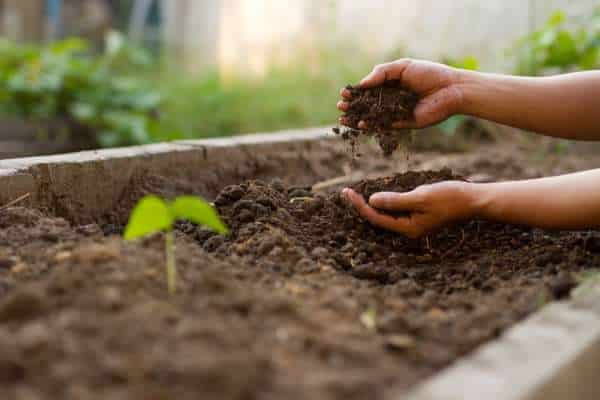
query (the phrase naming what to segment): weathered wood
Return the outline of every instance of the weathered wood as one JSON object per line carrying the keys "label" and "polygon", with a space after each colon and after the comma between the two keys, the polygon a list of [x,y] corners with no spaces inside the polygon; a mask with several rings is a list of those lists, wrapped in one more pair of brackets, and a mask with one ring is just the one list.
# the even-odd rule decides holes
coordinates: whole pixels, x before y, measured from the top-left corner
{"label": "weathered wood", "polygon": [[158,173],[168,176],[187,174],[193,179],[218,168],[231,168],[235,165],[262,155],[297,155],[299,151],[306,151],[306,143],[314,143],[313,151],[322,143],[322,139],[333,136],[327,133],[327,127],[309,130],[289,131],[276,134],[265,134],[241,136],[227,139],[196,140],[112,149],[89,151],[59,155],[0,160],[0,204],[4,204],[25,193],[32,193],[28,204],[58,212],[63,216],[79,221],[80,214],[91,220],[106,214],[115,207],[134,175],[140,173]]}
{"label": "weathered wood", "polygon": [[551,303],[521,323],[508,330],[499,340],[487,344],[470,356],[458,361],[455,365],[423,384],[408,396],[402,398],[409,400],[471,400],[490,399],[513,400],[580,400],[600,398],[600,381],[597,376],[600,369],[600,281],[596,280],[575,291],[574,299],[566,302]]}

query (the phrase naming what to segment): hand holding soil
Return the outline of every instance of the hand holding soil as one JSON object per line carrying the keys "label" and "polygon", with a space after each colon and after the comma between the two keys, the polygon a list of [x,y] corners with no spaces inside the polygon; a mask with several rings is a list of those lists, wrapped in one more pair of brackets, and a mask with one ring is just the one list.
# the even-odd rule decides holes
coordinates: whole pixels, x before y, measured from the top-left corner
{"label": "hand holding soil", "polygon": [[[404,118],[407,116],[401,114],[401,118],[391,122],[391,127],[398,129],[420,129],[439,123],[458,112],[462,101],[462,95],[459,88],[460,74],[458,70],[444,65],[431,62],[405,59],[376,66],[371,73],[360,82],[359,88],[364,90],[380,87],[387,82],[396,81],[402,87],[415,93],[418,98],[417,103],[413,105],[412,118]],[[340,93],[344,100],[338,103],[338,108],[347,114],[340,118],[340,123],[362,130],[374,128],[365,121],[359,121],[353,126],[352,111],[354,91],[345,87]]]}
{"label": "hand holding soil", "polygon": [[343,193],[351,202],[361,216],[376,226],[405,235],[410,238],[417,238],[436,231],[444,226],[454,222],[468,219],[474,216],[475,203],[473,197],[468,189],[469,183],[460,181],[448,181],[421,186],[410,192],[403,193],[391,192],[379,192],[368,196],[367,200],[360,194],[349,188],[344,189]]}

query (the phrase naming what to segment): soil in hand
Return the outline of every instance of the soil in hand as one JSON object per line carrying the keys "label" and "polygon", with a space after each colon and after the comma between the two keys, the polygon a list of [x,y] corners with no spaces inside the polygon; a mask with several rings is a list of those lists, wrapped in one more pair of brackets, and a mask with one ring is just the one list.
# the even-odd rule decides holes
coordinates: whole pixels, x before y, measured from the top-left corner
{"label": "soil in hand", "polygon": [[[349,85],[346,89],[350,92],[352,97],[349,103],[349,108],[345,115],[347,128],[341,129],[335,127],[334,132],[341,135],[345,140],[349,140],[354,147],[357,138],[361,135],[374,136],[386,156],[390,155],[397,149],[403,138],[407,135],[408,131],[395,129],[393,126],[395,122],[410,120],[414,118],[414,110],[419,100],[416,94],[404,88],[398,80],[391,80],[378,87],[365,89]],[[367,128],[361,131],[358,126],[361,121],[365,121]]]}
{"label": "soil in hand", "polygon": [[[464,180],[464,178],[453,174],[451,170],[447,169],[439,171],[409,172],[402,174],[398,174],[394,176],[362,181],[356,184],[352,187],[355,191],[362,194],[367,202],[372,195],[379,192],[396,192],[401,193],[410,191],[420,186],[445,181],[460,180]],[[377,212],[396,217],[409,217],[410,213],[400,211],[396,212],[381,209]]]}

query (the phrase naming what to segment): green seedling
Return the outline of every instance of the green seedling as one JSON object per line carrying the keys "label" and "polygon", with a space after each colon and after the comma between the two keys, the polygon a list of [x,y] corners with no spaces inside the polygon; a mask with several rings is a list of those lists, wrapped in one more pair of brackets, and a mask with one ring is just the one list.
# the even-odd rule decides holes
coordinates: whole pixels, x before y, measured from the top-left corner
{"label": "green seedling", "polygon": [[375,307],[370,307],[360,315],[360,321],[366,329],[372,332],[376,331],[377,327],[377,311]]}
{"label": "green seedling", "polygon": [[128,241],[137,239],[160,232],[165,232],[165,243],[167,283],[169,293],[173,294],[176,290],[176,267],[173,226],[177,220],[187,220],[194,223],[205,226],[220,234],[226,234],[228,230],[216,211],[211,205],[199,197],[187,196],[180,196],[170,203],[156,196],[150,195],[141,199],[132,212],[123,237]]}

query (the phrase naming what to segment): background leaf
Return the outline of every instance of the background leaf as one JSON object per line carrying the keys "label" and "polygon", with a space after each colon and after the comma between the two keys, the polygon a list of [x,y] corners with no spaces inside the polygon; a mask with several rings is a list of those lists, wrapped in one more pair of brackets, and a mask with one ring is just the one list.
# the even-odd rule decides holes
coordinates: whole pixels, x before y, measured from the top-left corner
{"label": "background leaf", "polygon": [[163,200],[155,196],[145,196],[134,209],[127,225],[124,236],[125,240],[133,240],[144,236],[162,231],[171,229],[174,221],[167,205]]}
{"label": "background leaf", "polygon": [[566,21],[566,14],[563,10],[558,10],[553,13],[551,17],[549,18],[548,23],[551,26],[556,26],[560,25]]}
{"label": "background leaf", "polygon": [[200,198],[191,196],[182,196],[177,198],[171,206],[171,212],[176,219],[185,219],[200,225],[203,225],[219,233],[227,233],[228,229],[222,221],[215,209],[208,203]]}
{"label": "background leaf", "polygon": [[460,126],[466,118],[462,115],[454,115],[436,126],[445,134],[449,136],[454,135],[459,126]]}

